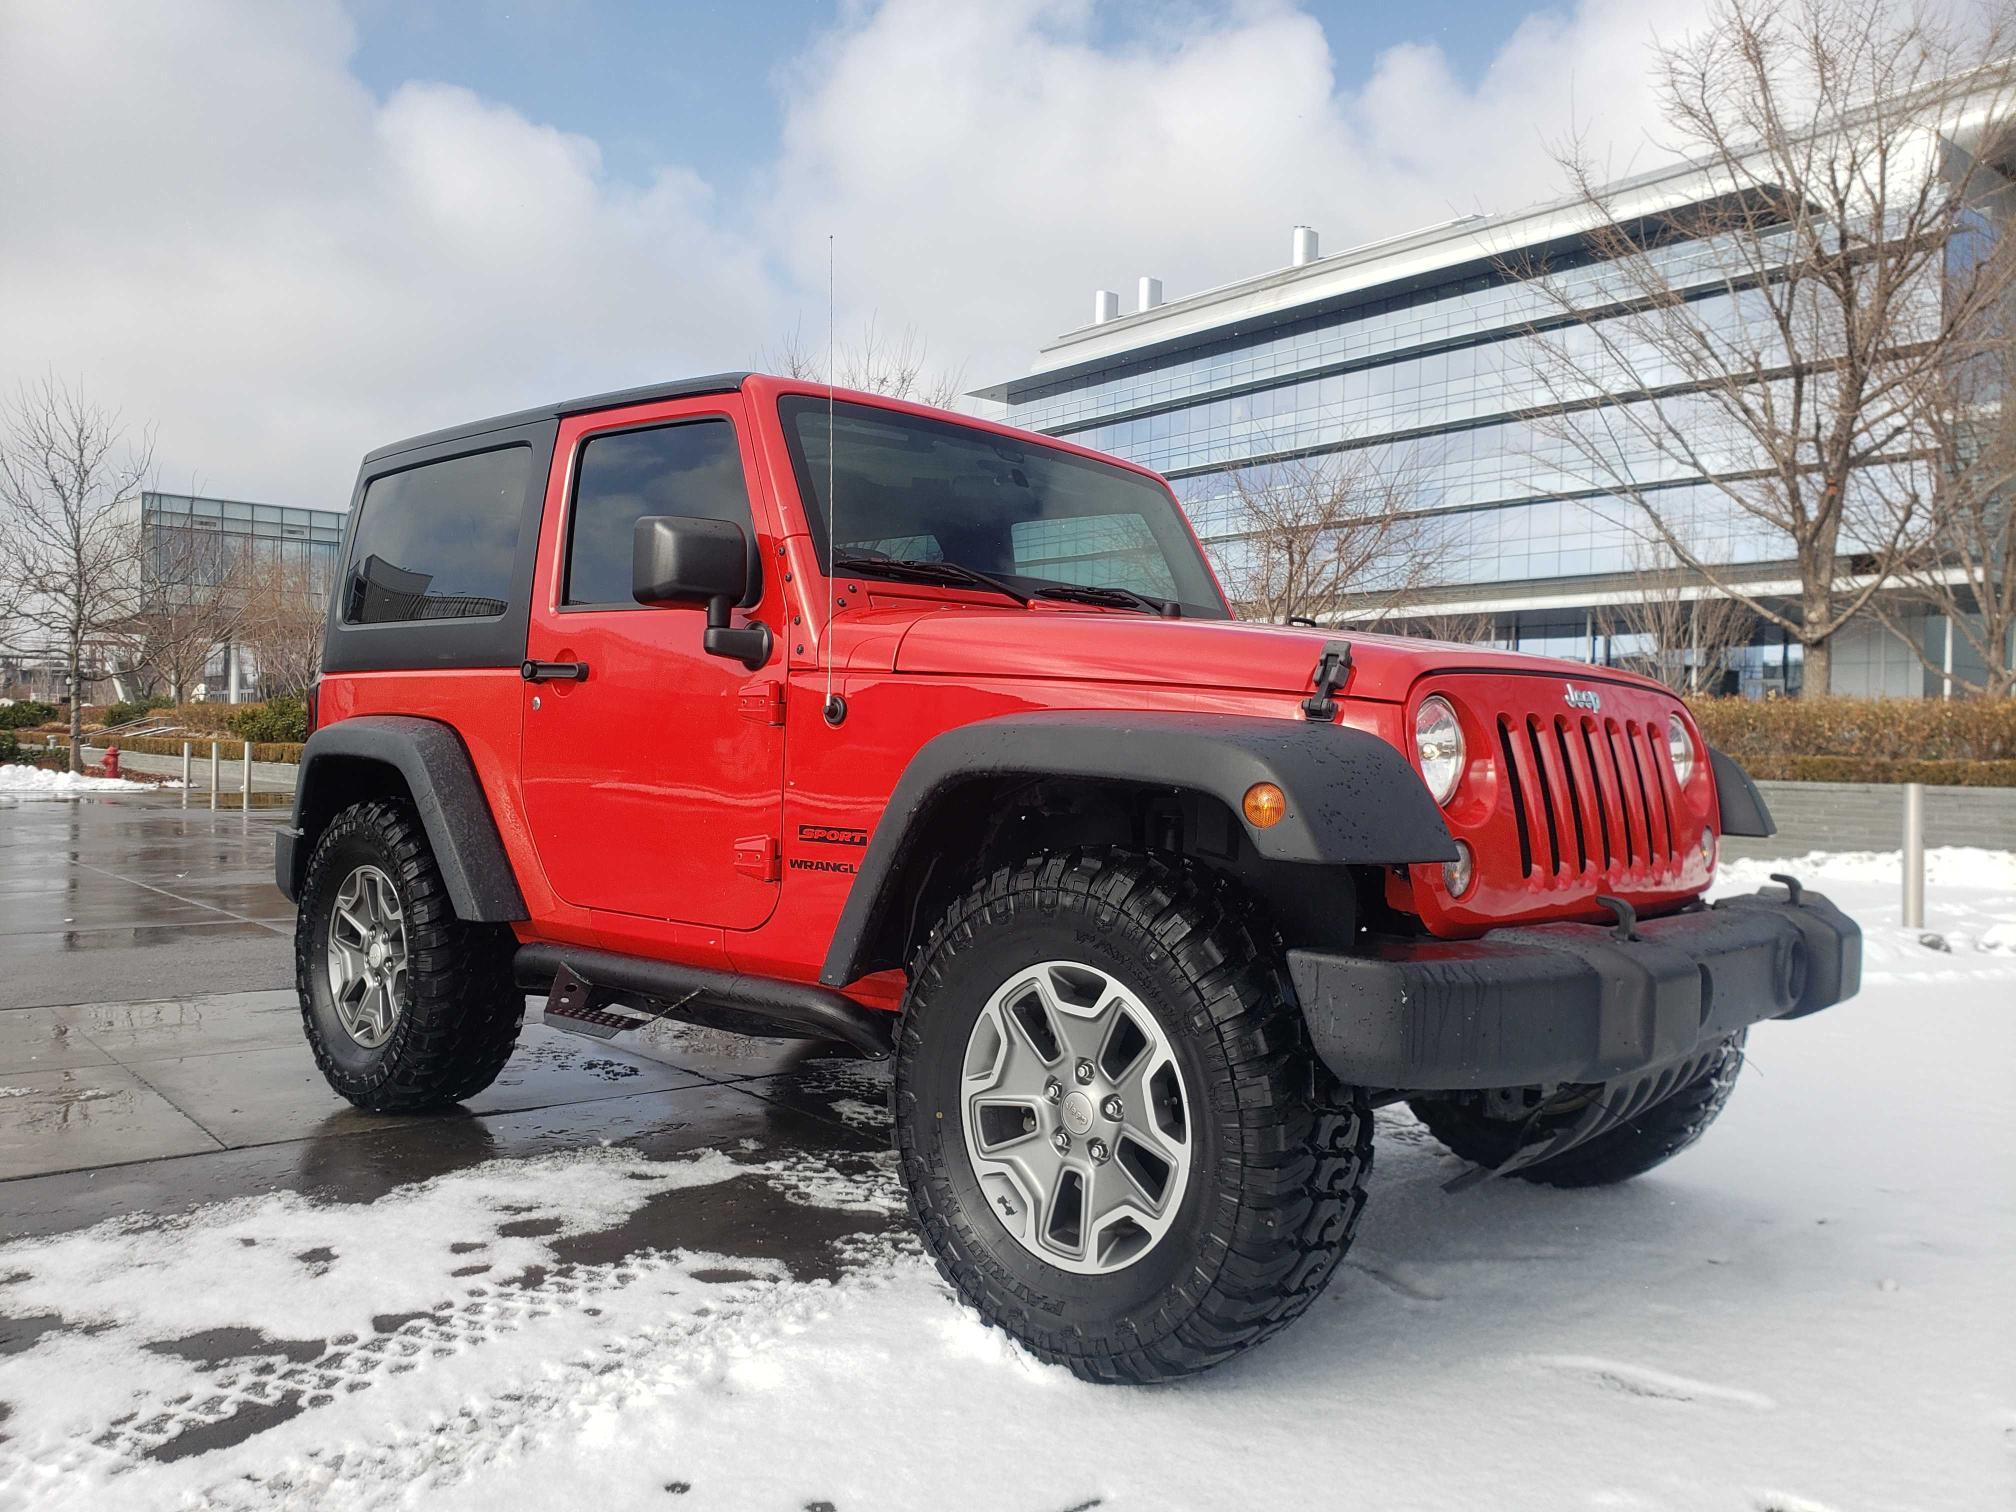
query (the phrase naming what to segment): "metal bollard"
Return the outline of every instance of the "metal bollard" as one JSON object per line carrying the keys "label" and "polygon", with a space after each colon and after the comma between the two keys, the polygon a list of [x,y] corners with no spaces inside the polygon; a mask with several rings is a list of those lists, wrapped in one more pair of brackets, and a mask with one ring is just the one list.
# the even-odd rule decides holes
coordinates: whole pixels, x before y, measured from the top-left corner
{"label": "metal bollard", "polygon": [[1924,855],[1924,786],[1918,782],[1904,785],[1903,834],[1903,923],[1906,928],[1924,928],[1925,870]]}
{"label": "metal bollard", "polygon": [[209,769],[209,792],[210,808],[214,811],[218,807],[220,788],[220,760],[219,743],[213,740],[211,747]]}
{"label": "metal bollard", "polygon": [[188,804],[192,773],[192,741],[184,740],[181,744],[181,792],[180,799],[182,806],[186,808]]}
{"label": "metal bollard", "polygon": [[242,794],[242,808],[248,815],[251,804],[253,766],[251,744],[248,738],[243,745],[242,776],[241,784]]}

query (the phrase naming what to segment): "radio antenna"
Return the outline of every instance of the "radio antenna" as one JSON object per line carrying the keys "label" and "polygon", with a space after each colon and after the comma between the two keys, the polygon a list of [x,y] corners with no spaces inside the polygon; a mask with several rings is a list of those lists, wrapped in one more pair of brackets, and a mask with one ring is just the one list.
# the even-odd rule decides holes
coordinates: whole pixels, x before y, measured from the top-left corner
{"label": "radio antenna", "polygon": [[835,331],[834,312],[834,236],[828,233],[828,356],[826,378],[828,394],[828,486],[826,500],[828,590],[825,609],[825,627],[821,639],[826,687],[822,715],[830,726],[838,726],[845,718],[845,702],[835,694],[832,634],[833,617],[838,596],[833,591],[839,578],[835,548],[835,519],[837,512],[835,456],[837,445],[834,396]]}

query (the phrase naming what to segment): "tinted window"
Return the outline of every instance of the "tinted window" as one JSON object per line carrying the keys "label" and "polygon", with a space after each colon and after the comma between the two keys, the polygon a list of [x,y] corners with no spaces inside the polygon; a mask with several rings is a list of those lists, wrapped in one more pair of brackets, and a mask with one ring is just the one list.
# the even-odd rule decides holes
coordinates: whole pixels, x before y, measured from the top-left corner
{"label": "tinted window", "polygon": [[1013,581],[1032,593],[1065,585],[1122,589],[1179,603],[1187,615],[1223,618],[1224,606],[1176,503],[1162,485],[1133,471],[1028,441],[949,422],[844,402],[834,407],[831,428],[836,444],[829,448],[828,401],[790,396],[779,401],[786,437],[822,560],[826,549],[826,514],[831,507],[833,543],[844,563],[851,553],[860,571],[873,573],[865,558],[879,555],[914,562],[953,562]]}
{"label": "tinted window", "polygon": [[734,427],[726,419],[710,419],[594,437],[585,444],[578,469],[564,602],[571,604],[632,604],[633,524],[642,515],[671,515],[716,519],[739,524],[753,545],[753,523]]}
{"label": "tinted window", "polygon": [[526,496],[531,450],[518,446],[427,464],[372,480],[364,495],[354,536],[344,615],[346,622],[359,624],[498,616],[507,608]]}

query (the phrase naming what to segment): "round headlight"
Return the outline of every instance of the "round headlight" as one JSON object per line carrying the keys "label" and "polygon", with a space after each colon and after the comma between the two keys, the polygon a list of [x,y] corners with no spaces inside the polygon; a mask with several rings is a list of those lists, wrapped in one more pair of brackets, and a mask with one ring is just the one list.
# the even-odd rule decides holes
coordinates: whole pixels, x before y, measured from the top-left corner
{"label": "round headlight", "polygon": [[1688,781],[1695,763],[1694,743],[1679,713],[1671,713],[1667,723],[1667,735],[1669,754],[1678,782],[1683,785]]}
{"label": "round headlight", "polygon": [[1464,767],[1464,745],[1460,726],[1450,704],[1441,696],[1431,696],[1420,705],[1415,716],[1415,742],[1418,768],[1437,805],[1446,804],[1454,794]]}

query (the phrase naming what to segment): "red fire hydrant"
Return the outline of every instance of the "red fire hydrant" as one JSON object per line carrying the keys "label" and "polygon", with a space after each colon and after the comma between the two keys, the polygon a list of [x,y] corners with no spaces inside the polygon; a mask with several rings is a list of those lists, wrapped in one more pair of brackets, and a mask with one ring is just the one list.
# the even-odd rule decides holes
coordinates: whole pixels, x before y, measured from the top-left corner
{"label": "red fire hydrant", "polygon": [[102,768],[104,776],[117,779],[120,775],[120,752],[117,746],[108,746],[103,759]]}

